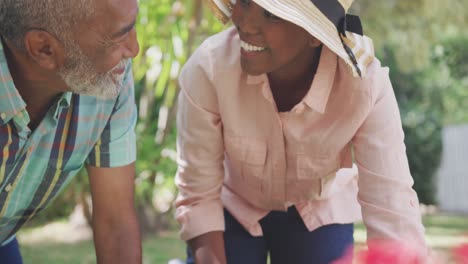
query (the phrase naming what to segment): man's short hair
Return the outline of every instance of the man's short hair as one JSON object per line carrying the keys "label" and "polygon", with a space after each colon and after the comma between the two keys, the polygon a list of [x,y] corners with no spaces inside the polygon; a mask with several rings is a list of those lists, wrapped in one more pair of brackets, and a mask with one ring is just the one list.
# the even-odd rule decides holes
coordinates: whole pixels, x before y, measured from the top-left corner
{"label": "man's short hair", "polygon": [[24,37],[27,32],[33,29],[37,29],[44,30],[52,34],[60,40],[66,42],[70,31],[76,23],[93,15],[95,6],[95,0],[0,0],[0,35],[12,42],[15,47],[24,50]]}

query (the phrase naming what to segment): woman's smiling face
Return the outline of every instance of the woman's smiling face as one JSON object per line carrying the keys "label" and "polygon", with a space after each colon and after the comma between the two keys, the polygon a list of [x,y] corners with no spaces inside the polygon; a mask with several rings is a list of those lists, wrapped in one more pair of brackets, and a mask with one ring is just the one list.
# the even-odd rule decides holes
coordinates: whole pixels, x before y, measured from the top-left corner
{"label": "woman's smiling face", "polygon": [[251,75],[258,75],[266,73],[278,73],[302,71],[308,65],[313,57],[313,52],[316,47],[320,45],[320,42],[314,38],[304,29],[292,23],[275,16],[261,7],[251,0],[237,0],[234,6],[232,16],[232,20],[238,31],[241,42],[241,65],[244,71]]}

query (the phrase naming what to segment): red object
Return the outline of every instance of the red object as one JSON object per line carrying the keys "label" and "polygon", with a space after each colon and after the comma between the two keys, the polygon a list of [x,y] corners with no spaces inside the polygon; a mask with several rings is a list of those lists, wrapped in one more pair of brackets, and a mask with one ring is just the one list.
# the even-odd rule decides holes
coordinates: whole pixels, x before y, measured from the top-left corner
{"label": "red object", "polygon": [[369,250],[364,250],[357,253],[358,263],[363,264],[422,264],[418,251],[409,245],[400,242],[390,241],[375,241],[368,243]]}
{"label": "red object", "polygon": [[468,264],[468,242],[467,244],[463,244],[453,249],[453,253],[457,264]]}

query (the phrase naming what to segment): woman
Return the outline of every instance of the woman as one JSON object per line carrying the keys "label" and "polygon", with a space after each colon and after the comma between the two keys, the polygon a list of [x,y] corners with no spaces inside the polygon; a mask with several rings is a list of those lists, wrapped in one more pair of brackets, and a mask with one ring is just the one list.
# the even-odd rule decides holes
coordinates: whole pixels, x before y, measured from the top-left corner
{"label": "woman", "polygon": [[398,108],[386,68],[381,67],[379,61],[374,58],[371,40],[362,35],[359,18],[346,14],[352,0],[237,0],[234,4],[227,0],[212,0],[211,5],[218,17],[225,21],[230,18],[235,26],[207,39],[187,62],[180,77],[181,93],[179,98],[178,125],[179,167],[176,180],[179,191],[176,216],[182,227],[181,236],[190,246],[188,262],[205,263],[265,264],[269,255],[271,263],[330,263],[341,258],[353,243],[353,222],[363,219],[368,231],[368,239],[410,241],[424,255],[424,233],[418,207],[418,198],[412,187],[413,181],[409,171]]}

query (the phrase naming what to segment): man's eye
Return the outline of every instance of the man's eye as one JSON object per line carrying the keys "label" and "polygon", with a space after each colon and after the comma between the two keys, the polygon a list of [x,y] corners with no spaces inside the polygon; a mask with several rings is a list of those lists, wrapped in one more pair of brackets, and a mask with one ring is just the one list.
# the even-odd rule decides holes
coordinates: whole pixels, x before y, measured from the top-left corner
{"label": "man's eye", "polygon": [[265,10],[264,12],[264,16],[269,19],[272,20],[278,21],[283,20],[280,17],[276,16],[268,11]]}

